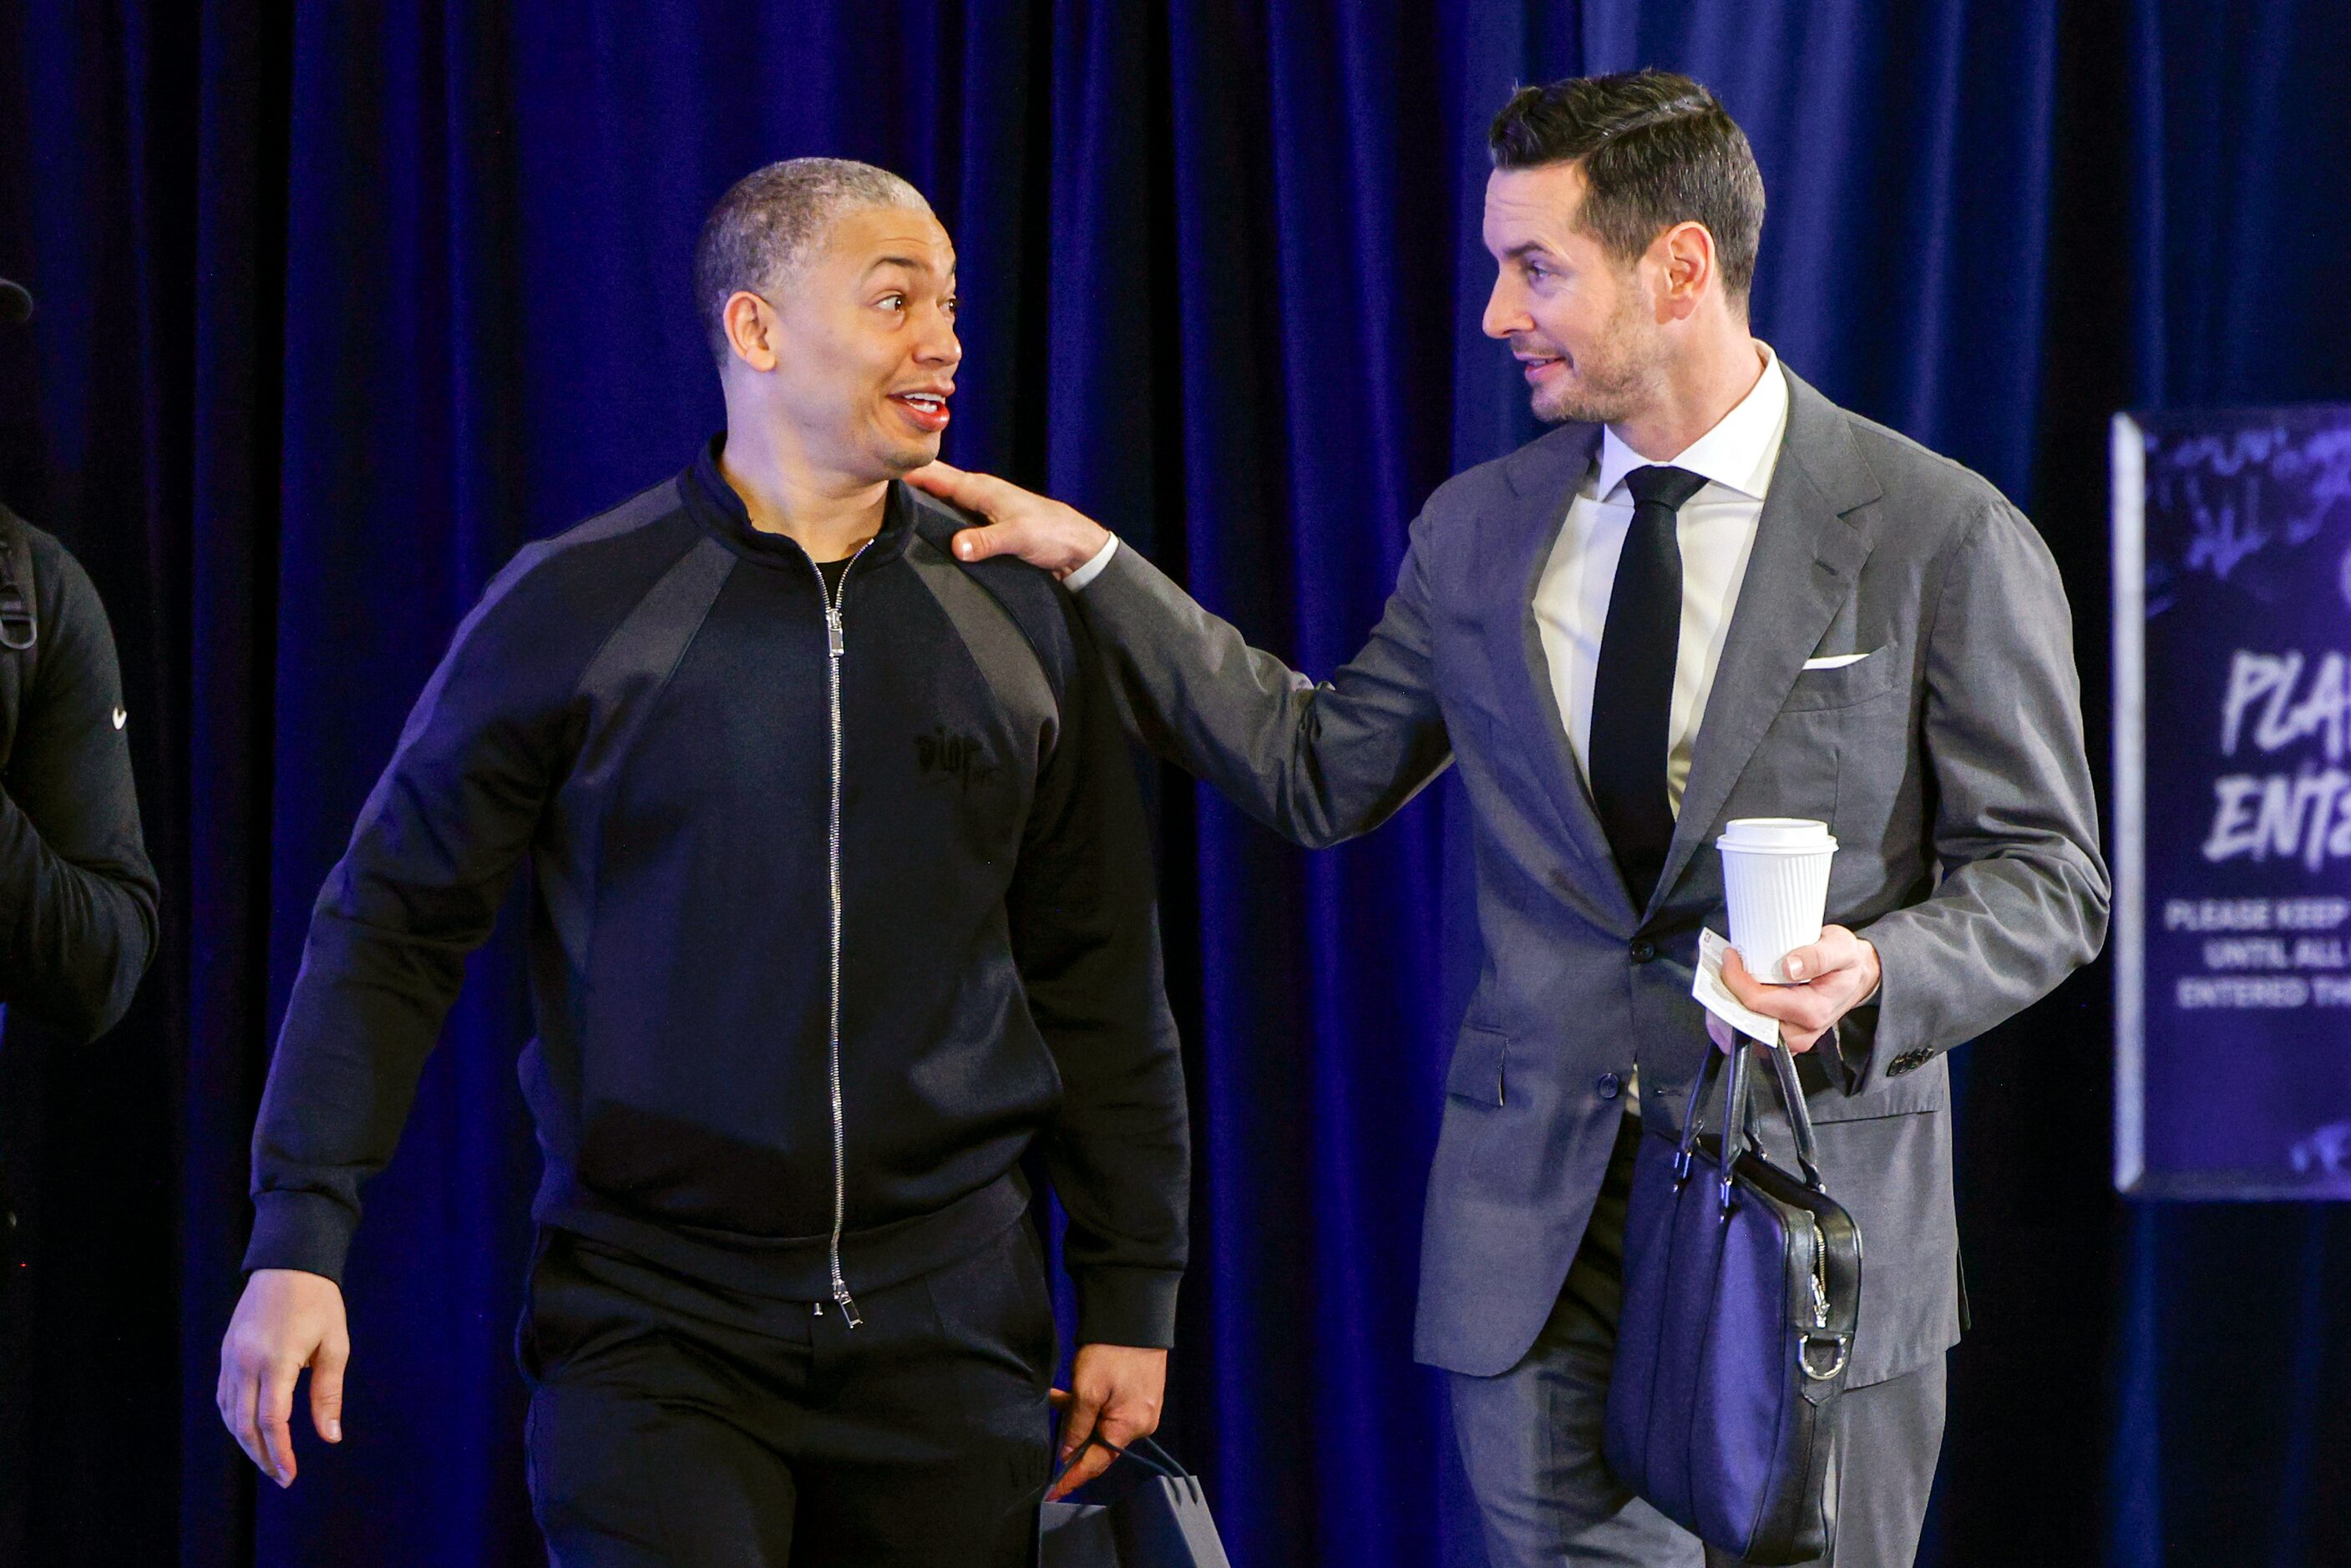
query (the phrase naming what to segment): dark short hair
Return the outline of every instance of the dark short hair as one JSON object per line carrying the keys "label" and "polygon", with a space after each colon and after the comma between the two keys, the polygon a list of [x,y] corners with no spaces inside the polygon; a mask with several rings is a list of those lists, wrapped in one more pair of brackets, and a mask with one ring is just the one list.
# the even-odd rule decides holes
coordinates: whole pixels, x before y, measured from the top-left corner
{"label": "dark short hair", "polygon": [[1635,72],[1579,78],[1519,88],[1492,121],[1488,138],[1492,163],[1499,171],[1580,161],[1588,185],[1578,223],[1616,259],[1637,259],[1665,229],[1687,220],[1702,223],[1713,237],[1727,296],[1743,303],[1750,289],[1765,209],[1762,181],[1747,137],[1709,90],[1687,76],[1647,68]]}
{"label": "dark short hair", "polygon": [[877,207],[930,211],[923,194],[900,176],[871,164],[832,158],[800,158],[769,164],[738,180],[718,201],[706,219],[694,254],[694,286],[696,304],[714,349],[723,363],[727,350],[723,317],[726,301],[740,289],[765,294],[792,282],[813,259],[821,241],[837,219],[848,211]]}

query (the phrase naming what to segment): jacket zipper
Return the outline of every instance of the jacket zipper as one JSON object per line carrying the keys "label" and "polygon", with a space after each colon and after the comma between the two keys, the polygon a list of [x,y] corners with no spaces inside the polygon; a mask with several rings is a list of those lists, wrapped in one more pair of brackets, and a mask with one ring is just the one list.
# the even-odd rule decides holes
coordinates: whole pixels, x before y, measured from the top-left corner
{"label": "jacket zipper", "polygon": [[[829,829],[830,956],[829,1077],[834,1168],[833,1216],[829,1255],[831,1293],[851,1329],[861,1327],[862,1320],[843,1277],[841,1251],[845,1220],[845,1119],[841,1079],[841,1013],[843,932],[842,850],[843,723],[841,662],[845,653],[843,612],[849,568],[844,567],[838,590],[830,587],[811,559],[824,607],[828,651],[831,794]],[[815,1314],[823,1314],[820,1301]]]}

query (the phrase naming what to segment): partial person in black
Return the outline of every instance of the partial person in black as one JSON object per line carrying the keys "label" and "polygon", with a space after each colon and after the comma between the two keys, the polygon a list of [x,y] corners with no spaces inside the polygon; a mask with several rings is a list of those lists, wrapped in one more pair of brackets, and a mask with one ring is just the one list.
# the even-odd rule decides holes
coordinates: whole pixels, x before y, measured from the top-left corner
{"label": "partial person in black", "polygon": [[538,1035],[521,1063],[545,1157],[538,1251],[517,1350],[534,1391],[527,1441],[534,1506],[558,1563],[1026,1564],[1046,1480],[1054,1325],[1019,1164],[1035,1146],[1067,1211],[1080,1338],[1065,1434],[1122,1443],[1155,1427],[1186,1246],[1188,1142],[1177,1045],[1163,993],[1146,836],[1125,740],[1084,628],[1048,576],[1013,562],[962,566],[943,547],[966,519],[896,480],[935,456],[957,366],[952,244],[914,188],[866,164],[800,159],[753,173],[719,202],[696,251],[696,292],[718,356],[729,425],[681,475],[517,557],[459,629],[319,900],[256,1127],[250,1281],[224,1345],[220,1410],[256,1464],[290,1485],[292,1391],[306,1366],[316,1428],[337,1442],[348,1339],[340,1282],[364,1179],[390,1158],[425,1054],[520,862],[533,866],[530,945]]}
{"label": "partial person in black", "polygon": [[[128,722],[113,638],[105,610],[86,571],[55,536],[24,521],[0,503],[0,1007],[35,1016],[74,1044],[92,1042],[120,1020],[152,954],[157,938],[158,885],[144,847],[126,733]],[[18,325],[31,314],[31,296],[20,286],[0,277],[0,325]]]}
{"label": "partial person in black", "polygon": [[[158,883],[143,843],[127,738],[128,724],[115,646],[106,612],[86,571],[58,540],[0,504],[0,1007],[6,1009],[8,1054],[89,1044],[120,1022],[153,953],[157,937]],[[15,327],[31,315],[32,296],[20,286],[0,277],[0,327]],[[9,1249],[16,1223],[14,1204],[0,1187],[0,1253]]]}

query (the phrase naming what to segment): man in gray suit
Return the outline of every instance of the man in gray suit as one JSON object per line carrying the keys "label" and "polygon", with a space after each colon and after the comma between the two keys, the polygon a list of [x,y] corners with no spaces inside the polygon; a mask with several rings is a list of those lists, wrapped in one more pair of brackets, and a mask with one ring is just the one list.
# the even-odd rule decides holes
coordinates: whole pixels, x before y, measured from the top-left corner
{"label": "man in gray suit", "polygon": [[1495,1566],[1699,1563],[1702,1548],[1612,1478],[1599,1450],[1618,1307],[1625,1191],[1642,1116],[1679,1124],[1709,1031],[1690,993],[1698,929],[1725,911],[1716,836],[1736,816],[1817,817],[1839,839],[1823,936],[1788,962],[1803,983],[1769,988],[1726,966],[1741,1000],[1778,1019],[1801,1059],[1827,1183],[1865,1234],[1863,1317],[1841,1409],[1835,1568],[1907,1563],[1913,1558],[1941,1441],[1945,1355],[1961,1323],[1945,1052],[2036,1001],[2101,947],[2108,909],[2063,585],[2034,528],[1985,480],[1826,401],[1749,334],[1746,308],[1764,200],[1748,141],[1709,92],[1684,77],[1646,71],[1521,89],[1494,121],[1484,233],[1499,268],[1483,326],[1523,363],[1537,413],[1561,428],[1440,486],[1414,524],[1397,587],[1364,651],[1319,686],[1259,651],[1085,517],[999,482],[940,467],[915,479],[992,519],[957,542],[967,559],[1008,549],[1066,576],[1154,744],[1293,840],[1324,846],[1374,827],[1455,760],[1474,808],[1483,971],[1455,1048],[1426,1205],[1416,1355],[1450,1373],[1456,1423]]}

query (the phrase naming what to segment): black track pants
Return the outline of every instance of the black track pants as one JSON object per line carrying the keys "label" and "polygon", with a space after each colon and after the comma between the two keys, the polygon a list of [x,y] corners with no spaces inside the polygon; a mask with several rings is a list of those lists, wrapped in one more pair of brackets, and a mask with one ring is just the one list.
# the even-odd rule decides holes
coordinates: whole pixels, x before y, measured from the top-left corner
{"label": "black track pants", "polygon": [[1022,1221],[966,1259],[898,1285],[858,1293],[862,1325],[852,1330],[832,1304],[760,1301],[686,1281],[560,1232],[549,1232],[535,1267],[518,1347],[533,1382],[527,1444],[533,1507],[557,1568],[1023,1568],[1033,1561],[1037,1508],[1049,1465],[1046,1394],[1055,1351],[1050,1297],[1033,1231]]}

